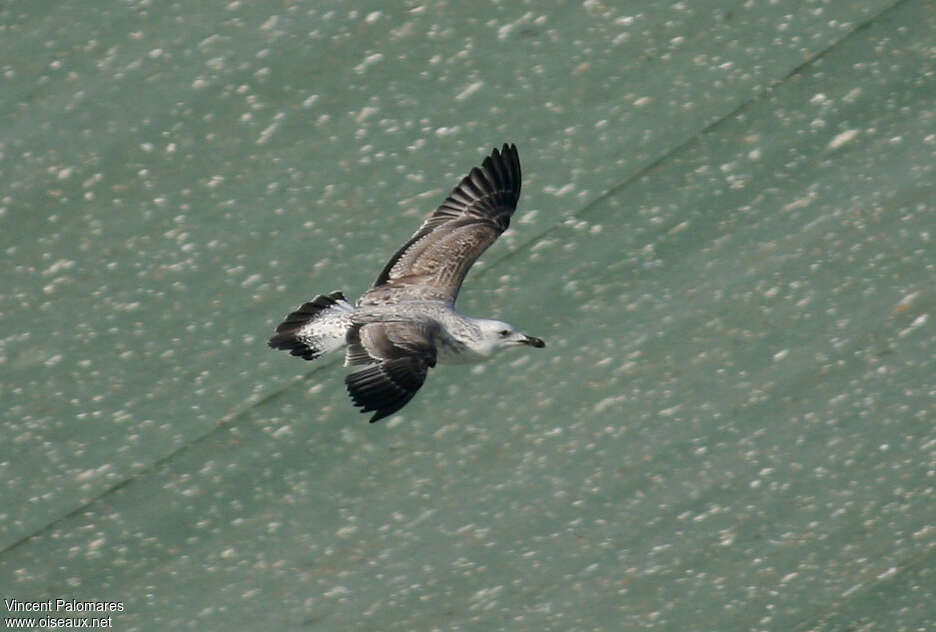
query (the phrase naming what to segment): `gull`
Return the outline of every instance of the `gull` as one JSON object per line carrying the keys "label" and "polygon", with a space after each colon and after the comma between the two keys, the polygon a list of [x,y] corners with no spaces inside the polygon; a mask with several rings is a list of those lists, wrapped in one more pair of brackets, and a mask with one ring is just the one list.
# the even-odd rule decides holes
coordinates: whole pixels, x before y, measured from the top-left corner
{"label": "gull", "polygon": [[473,168],[401,248],[389,260],[370,289],[353,306],[340,291],[316,296],[286,316],[267,345],[310,361],[344,346],[346,366],[354,368],[344,379],[351,401],[365,413],[373,412],[371,424],[397,412],[413,398],[436,363],[462,364],[482,361],[505,349],[520,347],[545,348],[544,340],[521,332],[508,323],[494,319],[469,317],[456,311],[454,305],[460,286],[473,263],[508,227],[521,193],[521,172],[517,148],[507,143],[499,150],[495,148],[479,167]]}

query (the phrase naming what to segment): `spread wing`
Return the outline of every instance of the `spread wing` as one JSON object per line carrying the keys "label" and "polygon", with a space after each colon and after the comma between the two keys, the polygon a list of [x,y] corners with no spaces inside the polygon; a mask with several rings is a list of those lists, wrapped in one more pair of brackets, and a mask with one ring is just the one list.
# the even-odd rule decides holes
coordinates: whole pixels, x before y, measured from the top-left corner
{"label": "spread wing", "polygon": [[480,255],[508,228],[510,219],[515,210],[521,190],[521,171],[516,145],[505,143],[500,151],[495,148],[479,167],[473,168],[422,226],[390,259],[370,290],[359,302],[363,305],[396,302],[402,299],[439,300],[453,303],[467,272]]}
{"label": "spread wing", "polygon": [[363,412],[375,412],[369,422],[375,422],[398,411],[410,401],[424,382],[429,368],[436,365],[436,351],[435,340],[439,325],[413,321],[386,321],[353,325],[349,331],[346,364],[367,366],[346,376],[345,381],[347,389],[355,405],[361,408]]}

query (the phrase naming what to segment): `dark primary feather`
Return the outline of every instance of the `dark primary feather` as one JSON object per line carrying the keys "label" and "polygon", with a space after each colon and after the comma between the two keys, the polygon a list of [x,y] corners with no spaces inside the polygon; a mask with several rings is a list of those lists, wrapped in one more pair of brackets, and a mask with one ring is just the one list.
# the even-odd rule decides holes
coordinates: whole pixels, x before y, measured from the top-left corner
{"label": "dark primary feather", "polygon": [[504,144],[501,150],[494,149],[481,165],[472,169],[419,229],[390,259],[367,294],[361,298],[360,305],[385,303],[391,290],[396,303],[412,287],[413,298],[453,301],[469,269],[477,259],[508,227],[519,198],[521,187],[521,171],[516,145]]}
{"label": "dark primary feather", "polygon": [[412,399],[425,380],[428,369],[434,364],[429,364],[427,358],[420,356],[409,356],[380,363],[350,374],[345,379],[346,386],[355,405],[361,408],[363,412],[376,411],[369,421],[373,423],[396,412]]}
{"label": "dark primary feather", "polygon": [[436,365],[436,352],[435,340],[439,325],[416,321],[394,321],[376,322],[352,326],[348,334],[347,364],[371,364],[365,368],[350,374],[344,379],[353,403],[365,412],[375,411],[375,415],[370,419],[372,423],[396,412],[409,402],[424,382],[429,368]]}

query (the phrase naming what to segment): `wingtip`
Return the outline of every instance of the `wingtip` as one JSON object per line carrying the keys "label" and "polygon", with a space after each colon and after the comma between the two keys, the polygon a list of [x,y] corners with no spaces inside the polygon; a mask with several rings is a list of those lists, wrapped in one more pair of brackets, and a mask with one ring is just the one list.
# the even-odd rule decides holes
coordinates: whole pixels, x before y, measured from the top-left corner
{"label": "wingtip", "polygon": [[429,364],[427,358],[416,356],[409,356],[384,361],[379,364],[374,364],[345,376],[346,389],[354,404],[364,413],[375,413],[369,421],[373,423],[398,411],[406,405],[415,395],[424,382]]}
{"label": "wingtip", "polygon": [[493,158],[499,156],[503,158],[508,159],[513,162],[519,162],[519,156],[517,148],[514,143],[507,143],[505,142],[499,150],[495,146],[491,153]]}
{"label": "wingtip", "polygon": [[[503,143],[501,149],[493,148],[489,156],[484,159],[480,168],[475,167],[469,175],[462,181],[462,185],[468,185],[473,182],[479,185],[486,192],[492,192],[497,189],[501,189],[500,194],[508,194],[508,199],[503,199],[499,201],[509,206],[515,207],[520,197],[522,176],[519,156],[515,143]],[[475,175],[476,171],[484,176],[480,178]]]}
{"label": "wingtip", "polygon": [[[389,416],[392,413],[377,412],[369,419],[369,423],[372,424],[381,420]],[[361,411],[362,413],[366,413],[368,411]]]}

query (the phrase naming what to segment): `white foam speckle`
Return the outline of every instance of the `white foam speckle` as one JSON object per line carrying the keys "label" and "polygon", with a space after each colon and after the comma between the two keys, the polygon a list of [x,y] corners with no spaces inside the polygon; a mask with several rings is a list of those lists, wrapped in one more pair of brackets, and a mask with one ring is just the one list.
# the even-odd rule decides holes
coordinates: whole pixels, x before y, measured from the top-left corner
{"label": "white foam speckle", "polygon": [[898,332],[898,337],[904,337],[908,335],[918,328],[924,325],[928,320],[928,314],[921,314],[906,328]]}
{"label": "white foam speckle", "polygon": [[384,56],[380,53],[375,53],[365,57],[361,63],[354,67],[354,71],[358,74],[362,74],[371,66],[383,60]]}
{"label": "white foam speckle", "polygon": [[838,134],[828,143],[827,148],[831,150],[836,149],[854,139],[860,131],[856,129],[849,129]]}
{"label": "white foam speckle", "polygon": [[519,219],[517,223],[524,224],[534,223],[537,216],[539,212],[538,210],[531,210],[522,214]]}
{"label": "white foam speckle", "polygon": [[463,89],[454,97],[458,101],[462,101],[468,98],[477,92],[483,87],[484,83],[483,81],[477,81],[470,84]]}

